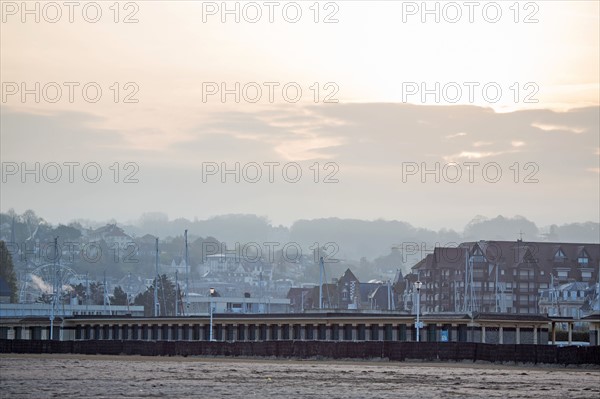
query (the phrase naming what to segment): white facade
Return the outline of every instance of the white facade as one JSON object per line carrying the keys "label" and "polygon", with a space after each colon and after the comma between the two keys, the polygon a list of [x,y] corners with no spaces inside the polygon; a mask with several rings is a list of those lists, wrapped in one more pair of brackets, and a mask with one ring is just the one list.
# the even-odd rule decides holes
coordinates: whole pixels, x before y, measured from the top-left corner
{"label": "white facade", "polygon": [[[118,315],[123,316],[129,314],[133,316],[144,316],[144,307],[142,306],[88,305],[76,305],[67,304],[59,305],[55,310],[55,317],[68,317],[80,315]],[[15,317],[38,316],[48,317],[51,313],[51,305],[42,303],[32,303],[30,304],[0,304],[0,318]]]}
{"label": "white facade", "polygon": [[290,309],[290,300],[286,298],[250,297],[218,297],[202,296],[195,294],[190,294],[187,300],[189,304],[187,315],[209,315],[211,302],[214,313],[289,313]]}

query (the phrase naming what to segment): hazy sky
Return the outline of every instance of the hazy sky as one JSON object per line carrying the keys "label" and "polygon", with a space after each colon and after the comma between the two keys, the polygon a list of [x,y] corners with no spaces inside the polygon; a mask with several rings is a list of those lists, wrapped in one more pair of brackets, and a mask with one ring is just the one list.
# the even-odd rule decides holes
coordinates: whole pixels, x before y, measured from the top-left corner
{"label": "hazy sky", "polygon": [[[202,218],[229,213],[253,213],[266,216],[275,223],[289,224],[298,219],[327,217],[400,219],[423,227],[460,229],[475,215],[523,215],[539,224],[599,221],[600,169],[599,3],[595,1],[479,2],[427,2],[427,11],[420,2],[227,2],[228,15],[220,2],[158,1],[78,3],[72,10],[60,3],[29,3],[30,14],[23,11],[21,2],[3,2],[0,42],[2,94],[1,105],[2,211],[33,209],[52,222],[66,222],[75,218],[133,220],[145,212],[162,211],[171,217]],[[222,175],[223,166],[235,172]],[[34,171],[23,175],[24,166]]]}

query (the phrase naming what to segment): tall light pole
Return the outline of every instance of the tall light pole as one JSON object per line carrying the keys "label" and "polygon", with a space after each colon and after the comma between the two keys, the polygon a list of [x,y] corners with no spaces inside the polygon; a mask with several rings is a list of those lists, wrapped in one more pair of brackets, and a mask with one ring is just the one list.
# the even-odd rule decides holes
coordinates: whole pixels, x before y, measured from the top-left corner
{"label": "tall light pole", "polygon": [[53,289],[51,306],[50,323],[50,340],[54,339],[53,332],[54,334],[54,329],[55,309],[57,306],[57,300],[59,288],[58,275],[58,271],[57,267],[56,262],[58,255],[57,236],[54,239],[54,255],[52,271],[53,279]]}
{"label": "tall light pole", "polygon": [[189,292],[190,288],[189,283],[189,265],[188,248],[188,244],[187,229],[186,229],[184,234],[185,238],[185,264],[186,268],[185,273],[186,271],[185,282],[185,291],[182,300],[182,302],[184,297],[185,299],[185,306],[184,308],[182,303],[182,306],[184,315],[187,310],[188,312],[189,306]]}
{"label": "tall light pole", "polygon": [[321,309],[323,308],[323,286],[324,266],[324,261],[323,257],[320,257],[320,268],[319,289],[319,304],[318,308]]}
{"label": "tall light pole", "polygon": [[178,270],[176,270],[175,273],[175,317],[178,317],[179,295],[180,297],[179,292],[178,273]]}
{"label": "tall light pole", "polygon": [[419,342],[420,340],[420,331],[421,325],[420,318],[419,313],[420,315],[420,290],[422,286],[422,282],[421,281],[417,281],[413,284],[416,290],[416,314],[417,312],[416,321],[416,341]]}
{"label": "tall light pole", "polygon": [[160,314],[160,307],[158,299],[158,286],[160,277],[159,274],[159,241],[158,236],[155,240],[155,259],[156,277],[154,289],[154,316],[159,318]]}
{"label": "tall light pole", "polygon": [[213,339],[213,296],[215,292],[215,290],[214,288],[210,288],[210,310],[209,308],[210,316],[210,322],[209,339],[212,343]]}

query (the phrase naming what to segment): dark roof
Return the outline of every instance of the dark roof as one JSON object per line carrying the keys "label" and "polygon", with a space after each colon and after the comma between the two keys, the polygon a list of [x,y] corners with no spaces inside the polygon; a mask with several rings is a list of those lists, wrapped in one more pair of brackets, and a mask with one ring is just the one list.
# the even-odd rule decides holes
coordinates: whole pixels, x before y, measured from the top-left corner
{"label": "dark roof", "polygon": [[460,319],[458,320],[466,319],[470,320],[470,318],[468,314],[460,313],[430,313],[428,314],[424,314],[420,317],[424,320],[451,320]]}
{"label": "dark roof", "polygon": [[[594,265],[600,261],[600,244],[531,242],[515,241],[481,241],[461,243],[459,247],[435,247],[433,253],[428,255],[412,267],[413,271],[437,269],[461,269],[465,267],[465,257],[467,249],[472,256],[479,248],[489,264],[499,265],[503,268],[515,268],[524,265],[539,267],[551,273],[553,267],[563,267],[568,268],[581,267],[578,263],[578,258],[584,253],[590,257],[589,264]],[[564,260],[554,258],[559,248],[565,255]]]}
{"label": "dark roof", "polygon": [[314,289],[311,287],[312,288],[297,287],[293,287],[289,289],[289,290],[286,297],[289,299],[296,297],[301,297],[303,292],[306,293],[310,292]]}
{"label": "dark roof", "polygon": [[404,279],[402,271],[399,269],[398,269],[393,281],[394,284],[400,283]]}
{"label": "dark roof", "polygon": [[369,300],[369,295],[375,291],[378,287],[382,285],[381,283],[359,283],[359,289],[360,299],[363,303]]}
{"label": "dark roof", "polygon": [[552,321],[546,315],[540,314],[519,314],[497,313],[473,313],[473,320],[486,320],[509,321],[542,321],[547,322]]}
{"label": "dark roof", "polygon": [[339,280],[339,282],[355,280],[358,281],[358,280],[349,267],[344,273],[343,275]]}
{"label": "dark roof", "polygon": [[600,314],[598,311],[587,316],[581,318],[581,320],[590,321],[600,322]]}

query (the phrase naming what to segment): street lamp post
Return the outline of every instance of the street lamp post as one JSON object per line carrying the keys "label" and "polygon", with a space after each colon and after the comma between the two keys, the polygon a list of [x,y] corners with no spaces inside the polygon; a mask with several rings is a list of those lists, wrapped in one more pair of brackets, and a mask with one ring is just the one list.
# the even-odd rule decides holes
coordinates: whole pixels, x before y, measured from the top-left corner
{"label": "street lamp post", "polygon": [[213,339],[213,296],[215,292],[215,290],[214,288],[210,288],[210,310],[209,308],[210,316],[210,322],[209,339],[212,343]]}
{"label": "street lamp post", "polygon": [[420,330],[421,326],[419,312],[420,314],[420,290],[422,286],[422,282],[418,281],[414,282],[414,286],[416,290],[416,314],[417,312],[416,321],[416,342],[420,342]]}

